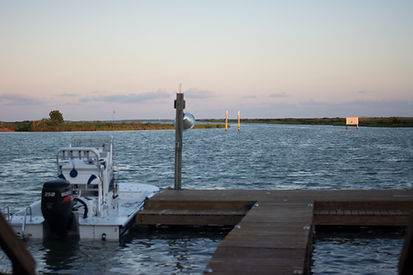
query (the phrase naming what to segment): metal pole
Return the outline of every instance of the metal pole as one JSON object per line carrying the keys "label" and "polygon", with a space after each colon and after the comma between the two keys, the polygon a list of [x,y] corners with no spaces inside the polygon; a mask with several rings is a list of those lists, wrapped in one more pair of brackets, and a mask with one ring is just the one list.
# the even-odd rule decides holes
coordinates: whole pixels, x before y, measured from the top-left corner
{"label": "metal pole", "polygon": [[181,182],[182,160],[182,147],[183,125],[183,109],[185,108],[184,93],[177,93],[175,103],[176,115],[175,128],[176,126],[175,149],[175,176],[174,189],[179,190],[181,189]]}

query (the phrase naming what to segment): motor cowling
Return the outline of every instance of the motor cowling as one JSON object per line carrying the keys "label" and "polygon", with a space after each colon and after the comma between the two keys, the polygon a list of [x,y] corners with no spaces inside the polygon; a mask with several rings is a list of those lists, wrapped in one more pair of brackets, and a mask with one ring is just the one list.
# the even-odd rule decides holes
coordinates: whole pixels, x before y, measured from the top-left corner
{"label": "motor cowling", "polygon": [[73,220],[73,215],[72,211],[73,207],[72,187],[68,181],[61,179],[45,182],[43,185],[42,191],[41,208],[43,216],[46,222],[50,229],[51,233],[60,238],[65,237],[71,228]]}

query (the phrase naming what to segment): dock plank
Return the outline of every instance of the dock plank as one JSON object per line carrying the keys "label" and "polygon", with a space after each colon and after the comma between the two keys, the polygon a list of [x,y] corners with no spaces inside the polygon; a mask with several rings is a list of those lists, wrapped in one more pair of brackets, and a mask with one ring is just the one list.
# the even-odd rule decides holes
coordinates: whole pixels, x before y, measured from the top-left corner
{"label": "dock plank", "polygon": [[260,268],[265,267],[264,272],[269,272],[272,274],[294,274],[294,272],[308,273],[303,270],[305,266],[308,266],[306,257],[311,233],[312,209],[307,203],[260,203],[258,207],[253,207],[239,224],[239,225],[232,230],[221,243],[218,248],[212,259],[206,268],[216,273],[224,272],[229,273],[234,272],[229,265],[226,267],[221,264],[232,260],[234,254],[239,254],[240,250],[250,250],[254,251],[261,250],[265,253],[274,255],[274,257],[254,258],[245,258],[241,261],[243,268],[236,271],[245,274],[256,272],[258,264]]}

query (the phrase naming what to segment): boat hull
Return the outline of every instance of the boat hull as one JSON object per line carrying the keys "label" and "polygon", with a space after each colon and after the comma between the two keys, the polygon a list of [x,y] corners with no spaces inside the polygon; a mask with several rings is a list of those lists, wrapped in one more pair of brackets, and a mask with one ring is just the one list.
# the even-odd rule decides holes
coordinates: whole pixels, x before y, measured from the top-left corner
{"label": "boat hull", "polygon": [[[150,185],[144,184],[122,183],[118,183],[118,196],[113,204],[106,207],[104,214],[100,216],[92,216],[84,218],[79,215],[74,215],[78,225],[76,232],[72,233],[79,236],[80,239],[119,240],[121,236],[127,232],[130,227],[134,224],[134,219],[136,215],[143,207],[145,200],[151,197],[159,191],[157,187]],[[39,201],[34,203],[29,207],[18,212],[11,216],[9,221],[16,233],[23,238],[42,239],[49,237],[48,230],[41,212],[41,202]]]}

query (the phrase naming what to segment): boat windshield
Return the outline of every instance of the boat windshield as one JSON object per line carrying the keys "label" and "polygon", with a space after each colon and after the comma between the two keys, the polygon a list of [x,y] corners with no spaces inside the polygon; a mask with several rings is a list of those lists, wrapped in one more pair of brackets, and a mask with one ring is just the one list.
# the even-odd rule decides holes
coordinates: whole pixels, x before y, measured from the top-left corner
{"label": "boat windshield", "polygon": [[111,149],[113,141],[113,137],[111,136],[76,136],[72,138],[71,146],[74,147],[86,147],[103,148],[103,152],[109,152]]}

